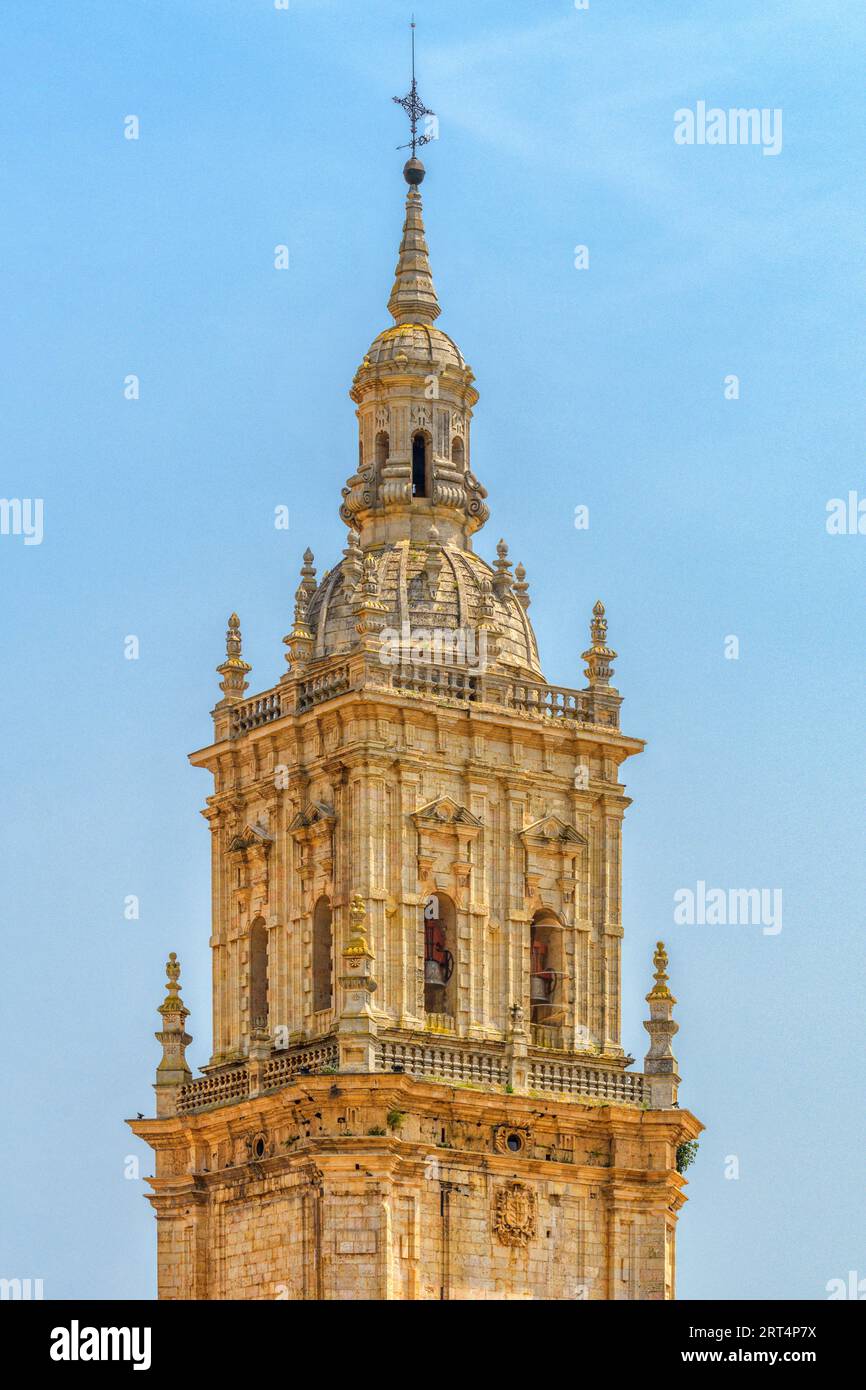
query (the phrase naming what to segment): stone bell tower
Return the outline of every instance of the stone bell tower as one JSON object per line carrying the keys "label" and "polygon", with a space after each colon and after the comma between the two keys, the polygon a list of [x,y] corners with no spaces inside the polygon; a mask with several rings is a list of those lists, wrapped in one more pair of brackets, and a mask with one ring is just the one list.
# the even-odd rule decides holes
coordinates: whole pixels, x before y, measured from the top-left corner
{"label": "stone bell tower", "polygon": [[200,1078],[191,1079],[177,961],[169,959],[154,1118],[130,1123],[157,1156],[150,1198],[158,1219],[159,1297],[171,1299],[660,1299],[674,1297],[675,1215],[685,1199],[676,1150],[702,1127],[678,1106],[667,957],[658,944],[645,1073],[635,1072],[620,1043],[621,831],[627,800],[619,769],[643,744],[622,732],[604,607],[595,603],[581,689],[546,684],[529,615],[529,585],[500,540],[492,566],[473,551],[474,537],[489,517],[485,490],[473,470],[470,421],[479,396],[461,351],[441,328],[422,219],[422,165],[414,154],[404,168],[409,192],[387,327],[368,348],[351,384],[359,424],[358,461],[343,490],[340,516],[349,528],[341,560],[319,577],[306,551],[286,645],[288,668],[276,684],[249,699],[239,620],[230,618],[212,741],[190,759],[215,779],[205,810],[212,846],[213,1053]]}

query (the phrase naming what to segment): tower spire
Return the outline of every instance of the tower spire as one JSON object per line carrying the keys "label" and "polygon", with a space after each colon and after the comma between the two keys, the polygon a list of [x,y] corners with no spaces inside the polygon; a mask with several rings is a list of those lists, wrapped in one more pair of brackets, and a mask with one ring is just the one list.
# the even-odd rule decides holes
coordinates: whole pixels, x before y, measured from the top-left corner
{"label": "tower spire", "polygon": [[441,312],[433,282],[422,216],[422,202],[418,187],[424,176],[425,171],[421,161],[413,158],[404,167],[404,176],[410,187],[406,198],[405,217],[394,281],[387,307],[397,324],[411,323],[431,324]]}
{"label": "tower spire", "polygon": [[393,286],[387,306],[397,324],[411,323],[430,324],[438,317],[440,310],[432,278],[422,216],[422,202],[418,188],[425,175],[424,165],[417,157],[417,148],[430,142],[434,137],[432,133],[418,133],[418,121],[425,116],[434,116],[434,112],[425,106],[418,95],[415,75],[414,16],[412,22],[412,77],[410,91],[405,97],[394,97],[393,101],[404,109],[410,121],[411,139],[403,148],[411,148],[411,156],[404,166],[403,174],[409,188],[402,236]]}

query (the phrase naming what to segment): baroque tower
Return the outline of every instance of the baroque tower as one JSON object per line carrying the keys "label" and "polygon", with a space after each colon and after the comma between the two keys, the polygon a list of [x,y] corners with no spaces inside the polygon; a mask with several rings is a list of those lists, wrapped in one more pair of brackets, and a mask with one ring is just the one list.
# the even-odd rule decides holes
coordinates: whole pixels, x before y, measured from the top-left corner
{"label": "baroque tower", "polygon": [[168,1299],[661,1299],[674,1297],[675,1224],[684,1196],[676,1151],[702,1130],[678,1105],[672,1005],[663,943],[657,947],[644,1072],[634,1072],[620,1042],[621,828],[627,805],[619,768],[644,745],[622,732],[604,606],[594,604],[580,690],[546,684],[531,623],[527,577],[500,540],[493,567],[474,553],[473,538],[489,517],[485,488],[472,469],[471,424],[479,393],[459,347],[441,330],[422,217],[423,166],[412,150],[400,253],[388,305],[393,322],[369,346],[351,385],[359,429],[357,463],[344,488],[340,515],[348,529],[341,560],[318,578],[312,553],[304,554],[282,679],[250,699],[239,619],[230,617],[212,742],[190,758],[215,778],[205,811],[212,845],[213,1055],[197,1080],[190,1075],[178,962],[169,957],[154,1118],[129,1123],[156,1151],[150,1198],[157,1215],[159,1296]]}

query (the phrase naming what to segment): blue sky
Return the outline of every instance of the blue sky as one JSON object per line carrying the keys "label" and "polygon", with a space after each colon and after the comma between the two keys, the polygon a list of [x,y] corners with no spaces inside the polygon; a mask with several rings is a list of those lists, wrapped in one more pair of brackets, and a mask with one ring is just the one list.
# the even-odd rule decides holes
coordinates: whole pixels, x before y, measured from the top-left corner
{"label": "blue sky", "polygon": [[[828,1280],[866,1271],[862,1202],[863,1115],[862,626],[865,535],[827,535],[826,502],[865,488],[863,436],[864,10],[839,0],[683,7],[659,2],[416,3],[419,90],[440,118],[440,139],[426,152],[425,217],[442,318],[478,376],[473,461],[494,513],[476,546],[489,559],[501,534],[526,567],[546,677],[578,686],[592,602],[606,601],[626,729],[649,744],[626,768],[624,1043],[640,1058],[653,941],[669,943],[683,1100],[706,1124],[678,1236],[680,1297],[823,1298]],[[153,1296],[156,1227],[141,1182],[124,1178],[126,1155],[149,1159],[121,1117],[150,1109],[164,955],[180,954],[195,1066],[209,1055],[209,832],[198,814],[210,784],[185,755],[208,742],[227,613],[240,612],[254,690],[278,678],[303,548],[329,568],[345,542],[336,507],[357,453],[349,383],[368,343],[383,328],[402,215],[403,117],[390,98],[408,87],[407,7],[392,2],[229,0],[82,0],[76,5],[6,0],[3,152],[2,496],[45,499],[43,544],[0,535],[6,677],[1,686],[7,821],[2,881],[6,1037],[1,1275],[44,1278],[46,1297]],[[674,144],[674,111],[697,104],[782,109],[783,150]],[[783,890],[783,929],[674,925],[672,895],[697,884]],[[273,269],[275,244],[289,245],[290,270]],[[140,376],[140,400],[123,399],[127,374]],[[277,505],[291,508],[288,533],[272,526]],[[123,139],[127,115],[140,116],[140,139]],[[724,399],[724,377],[740,377],[740,399]],[[128,894],[141,898],[138,922],[122,915]],[[574,529],[575,506],[590,507],[589,530]],[[589,269],[574,269],[574,246],[589,246]],[[123,659],[128,634],[140,638],[139,660]],[[739,637],[739,660],[724,659],[726,636]]]}

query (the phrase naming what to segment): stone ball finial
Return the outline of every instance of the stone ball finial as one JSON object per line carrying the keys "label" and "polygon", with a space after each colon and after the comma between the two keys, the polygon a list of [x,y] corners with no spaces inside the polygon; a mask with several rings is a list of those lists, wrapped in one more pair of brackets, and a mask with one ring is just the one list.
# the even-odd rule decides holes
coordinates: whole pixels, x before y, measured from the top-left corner
{"label": "stone ball finial", "polygon": [[403,173],[404,178],[408,185],[412,186],[416,186],[420,185],[424,178],[426,173],[425,167],[421,161],[415,157],[408,159],[404,166]]}

